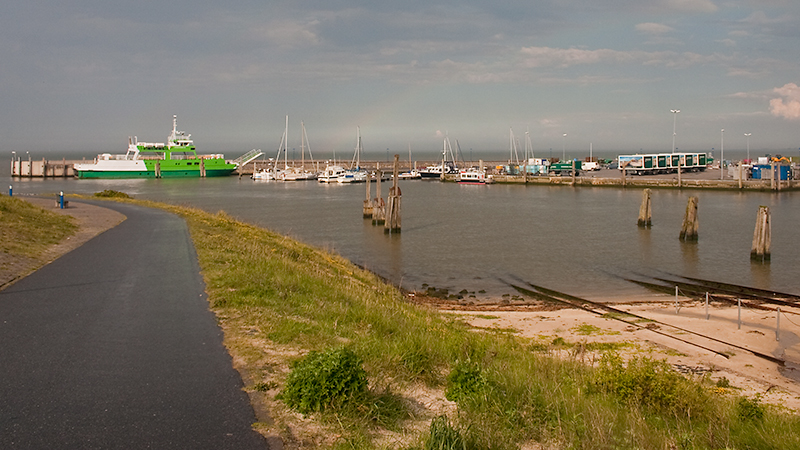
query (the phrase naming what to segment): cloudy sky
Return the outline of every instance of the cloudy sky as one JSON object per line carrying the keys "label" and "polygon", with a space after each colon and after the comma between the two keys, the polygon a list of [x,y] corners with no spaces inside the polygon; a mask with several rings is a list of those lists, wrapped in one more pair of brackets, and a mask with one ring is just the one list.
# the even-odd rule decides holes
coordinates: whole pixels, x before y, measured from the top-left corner
{"label": "cloudy sky", "polygon": [[171,127],[171,116],[177,113],[179,128],[192,133],[200,152],[223,152],[232,157],[253,148],[277,151],[287,113],[290,119],[290,147],[300,147],[300,120],[304,121],[316,157],[351,154],[359,125],[366,152],[382,157],[388,151],[406,156],[409,143],[416,154],[436,154],[446,132],[464,151],[509,153],[509,127],[522,145],[528,129],[535,151],[560,153],[562,149],[581,157],[591,145],[597,152],[670,151],[674,118],[677,123],[676,146],[682,150],[719,150],[723,132],[726,151],[745,148],[747,132],[754,151],[799,152],[800,141],[800,2],[793,0],[404,0],[178,1],[25,0],[0,5],[0,151],[51,151],[76,152],[123,151],[131,134],[147,141],[164,141]]}

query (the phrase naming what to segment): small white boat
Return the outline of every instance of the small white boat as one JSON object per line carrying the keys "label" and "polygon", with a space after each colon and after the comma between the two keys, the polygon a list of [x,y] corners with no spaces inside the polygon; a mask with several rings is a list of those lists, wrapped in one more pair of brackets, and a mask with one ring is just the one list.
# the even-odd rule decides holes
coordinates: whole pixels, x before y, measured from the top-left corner
{"label": "small white boat", "polygon": [[337,178],[337,183],[360,183],[365,182],[369,179],[369,175],[366,171],[360,170],[347,170]]}
{"label": "small white boat", "polygon": [[275,180],[275,170],[262,169],[261,170],[255,171],[251,177],[254,180]]}
{"label": "small white boat", "polygon": [[333,183],[338,182],[338,178],[343,175],[346,171],[342,166],[333,164],[335,165],[329,165],[318,175],[317,180],[322,183]]}
{"label": "small white boat", "polygon": [[459,171],[458,182],[460,184],[486,184],[487,181],[485,171],[480,170],[475,168],[471,168]]}
{"label": "small white boat", "polygon": [[289,168],[282,170],[278,175],[277,179],[281,181],[296,181],[313,180],[317,179],[318,175],[316,172],[309,171],[301,168],[289,167]]}
{"label": "small white boat", "polygon": [[415,169],[412,169],[411,171],[398,174],[398,178],[401,179],[420,179],[421,175],[419,171]]}

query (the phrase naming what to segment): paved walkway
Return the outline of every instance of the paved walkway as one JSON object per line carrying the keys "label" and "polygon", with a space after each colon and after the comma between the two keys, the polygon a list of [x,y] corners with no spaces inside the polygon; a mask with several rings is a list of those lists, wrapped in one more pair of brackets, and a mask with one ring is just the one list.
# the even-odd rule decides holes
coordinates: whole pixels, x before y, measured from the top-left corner
{"label": "paved walkway", "polygon": [[266,441],[250,428],[256,418],[222,341],[222,333],[208,307],[194,249],[183,219],[163,211],[124,204],[102,203],[128,218],[119,224],[0,292],[0,448],[44,448],[267,449]]}

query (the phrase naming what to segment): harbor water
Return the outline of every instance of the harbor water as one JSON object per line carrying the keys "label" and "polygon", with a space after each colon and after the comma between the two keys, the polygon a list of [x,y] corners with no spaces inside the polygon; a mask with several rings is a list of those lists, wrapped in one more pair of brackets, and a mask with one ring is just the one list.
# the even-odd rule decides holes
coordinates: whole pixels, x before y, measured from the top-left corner
{"label": "harbor water", "polygon": [[[663,189],[652,191],[653,226],[649,230],[636,227],[642,189],[507,185],[462,185],[423,180],[402,180],[402,234],[390,235],[361,216],[366,185],[323,184],[315,182],[256,182],[248,178],[93,180],[59,179],[15,179],[5,176],[15,195],[70,193],[90,194],[111,188],[139,198],[196,207],[212,212],[223,210],[237,219],[263,226],[315,246],[335,252],[407,289],[442,288],[454,293],[464,290],[475,293],[477,300],[517,294],[510,284],[530,283],[599,301],[651,300],[659,297],[627,280],[658,277],[687,276],[800,294],[800,243],[797,232],[800,221],[800,194],[795,192],[773,193]],[[749,257],[758,206],[769,206],[772,214],[772,261],[767,265],[751,263]],[[699,196],[699,242],[683,244],[678,238],[688,197]],[[382,192],[385,198],[391,183],[382,183]]]}

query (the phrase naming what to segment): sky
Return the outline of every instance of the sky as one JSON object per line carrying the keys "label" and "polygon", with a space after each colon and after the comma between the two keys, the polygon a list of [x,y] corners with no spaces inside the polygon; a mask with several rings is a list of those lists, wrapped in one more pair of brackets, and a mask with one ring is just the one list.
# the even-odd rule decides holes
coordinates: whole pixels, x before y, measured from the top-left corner
{"label": "sky", "polygon": [[129,135],[150,142],[163,142],[171,130],[173,113],[178,116],[178,128],[192,134],[199,151],[235,157],[255,147],[273,155],[280,145],[286,114],[289,118],[289,146],[299,152],[301,120],[316,158],[351,157],[359,126],[366,157],[413,153],[420,158],[440,153],[445,135],[465,153],[509,155],[511,129],[521,155],[527,132],[537,156],[562,152],[581,157],[589,153],[670,152],[674,138],[678,151],[742,150],[749,143],[754,152],[800,155],[800,2],[793,0],[404,0],[187,1],[27,0],[0,4],[0,154],[49,152],[94,155],[100,152],[124,153]]}

